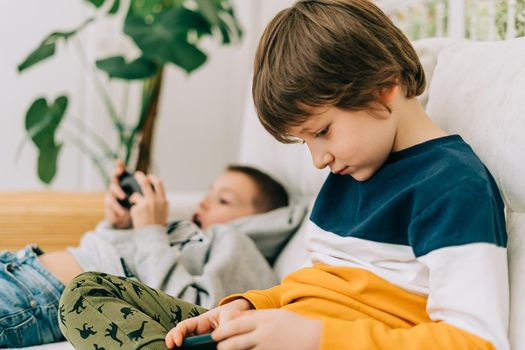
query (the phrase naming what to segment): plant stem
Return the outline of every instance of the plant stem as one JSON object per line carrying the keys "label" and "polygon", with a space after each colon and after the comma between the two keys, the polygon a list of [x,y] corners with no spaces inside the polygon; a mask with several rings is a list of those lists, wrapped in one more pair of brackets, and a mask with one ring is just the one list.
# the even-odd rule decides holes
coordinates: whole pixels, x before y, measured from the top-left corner
{"label": "plant stem", "polygon": [[94,130],[87,126],[85,122],[78,118],[71,117],[71,119],[75,122],[76,122],[78,129],[79,127],[82,131],[86,131],[88,132],[90,137],[91,137],[104,153],[107,158],[116,159],[118,158],[118,154],[112,150],[108,144],[97,134]]}
{"label": "plant stem", "polygon": [[72,137],[65,140],[65,141],[70,142],[78,148],[79,150],[88,155],[99,172],[104,182],[106,187],[109,186],[110,178],[107,174],[107,172],[102,162],[104,158],[98,157],[96,155],[83,141],[76,137]]}
{"label": "plant stem", "polygon": [[140,132],[139,152],[137,162],[136,169],[145,172],[149,171],[151,160],[151,147],[153,143],[153,136],[155,128],[155,123],[157,116],[158,107],[160,94],[164,72],[162,66],[153,78],[148,80],[148,84],[145,88],[143,95],[143,104],[140,119],[132,134],[136,135]]}
{"label": "plant stem", "polygon": [[144,172],[148,172],[151,161],[151,147],[153,139],[153,134],[158,108],[159,97],[163,79],[163,69],[161,66],[156,75],[144,82],[141,113],[140,118],[136,126],[132,131],[128,144],[128,156],[133,145],[132,141],[141,133],[141,136],[139,146],[139,151],[136,169]]}
{"label": "plant stem", "polygon": [[[124,122],[127,126],[127,118],[129,103],[130,88],[130,84],[128,83],[129,84],[125,84],[124,92],[124,96],[122,104],[122,110],[123,124]],[[127,142],[122,142],[123,141],[120,141],[118,147],[118,152],[120,155],[124,154],[126,159],[127,157],[128,159],[127,152]],[[129,142],[131,137],[129,134],[127,141]],[[125,162],[126,165],[128,165],[128,162]],[[135,142],[133,141],[132,145]]]}
{"label": "plant stem", "polygon": [[110,117],[114,125],[118,132],[119,138],[121,143],[126,143],[126,134],[125,136],[126,129],[124,125],[121,121],[115,109],[107,91],[105,89],[102,83],[101,83],[95,70],[91,65],[87,63],[86,56],[85,52],[79,39],[77,39],[73,42],[75,42],[80,59],[85,68],[92,79],[96,90],[105,106]]}

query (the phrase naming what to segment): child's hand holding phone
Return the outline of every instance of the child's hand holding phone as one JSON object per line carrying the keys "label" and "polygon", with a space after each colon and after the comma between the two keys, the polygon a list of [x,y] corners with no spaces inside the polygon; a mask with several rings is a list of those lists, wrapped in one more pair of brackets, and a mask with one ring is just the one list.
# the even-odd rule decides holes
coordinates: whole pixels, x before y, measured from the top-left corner
{"label": "child's hand holding phone", "polygon": [[167,224],[168,210],[169,206],[163,185],[160,179],[152,175],[147,176],[141,172],[136,172],[134,175],[136,181],[139,185],[141,191],[136,191],[128,198],[131,205],[130,212],[134,229],[140,229],[147,225],[159,225],[163,226]]}
{"label": "child's hand holding phone", "polygon": [[127,196],[120,185],[120,178],[126,173],[124,163],[120,160],[115,161],[115,168],[113,172],[108,190],[105,196],[105,214],[106,220],[110,222],[113,227],[121,229],[130,228],[132,223],[130,214],[129,207],[123,207],[120,203],[127,200]]}
{"label": "child's hand holding phone", "polygon": [[198,316],[187,319],[181,322],[174,328],[169,331],[165,338],[166,346],[170,349],[182,346],[184,338],[194,335],[200,335],[210,333],[222,323],[234,318],[243,312],[252,309],[253,307],[250,302],[244,299],[238,299],[229,303],[212,309]]}

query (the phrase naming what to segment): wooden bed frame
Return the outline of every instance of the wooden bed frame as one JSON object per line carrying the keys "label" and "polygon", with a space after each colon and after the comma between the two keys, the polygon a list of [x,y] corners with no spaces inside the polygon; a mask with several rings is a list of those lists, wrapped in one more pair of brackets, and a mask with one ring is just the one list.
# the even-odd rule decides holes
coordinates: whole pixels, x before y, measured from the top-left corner
{"label": "wooden bed frame", "polygon": [[103,203],[104,193],[41,191],[43,192],[6,192],[0,193],[0,250],[17,250],[31,243],[36,243],[45,251],[54,251],[77,245],[81,237],[86,231],[93,230],[98,222],[104,218],[104,207]]}

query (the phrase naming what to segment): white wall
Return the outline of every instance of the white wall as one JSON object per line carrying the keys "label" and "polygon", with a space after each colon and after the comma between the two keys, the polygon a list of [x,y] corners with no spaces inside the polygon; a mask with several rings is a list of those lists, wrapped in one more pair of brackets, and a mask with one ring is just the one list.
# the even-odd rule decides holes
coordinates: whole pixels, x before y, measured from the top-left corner
{"label": "white wall", "polygon": [[[159,113],[155,144],[155,172],[162,177],[168,190],[185,192],[205,189],[227,163],[234,162],[237,157],[244,101],[249,90],[249,84],[253,53],[261,30],[277,10],[289,4],[292,0],[235,0],[237,14],[245,29],[245,36],[241,45],[221,48],[210,42],[205,44],[210,55],[206,65],[190,76],[172,67],[167,73]],[[0,34],[3,38],[0,71],[0,163],[2,167],[0,174],[0,191],[44,189],[36,175],[36,151],[31,143],[27,143],[15,165],[16,149],[25,135],[23,124],[25,112],[34,98],[42,95],[52,99],[64,92],[70,93],[72,115],[81,118],[109,142],[114,142],[114,135],[91,79],[77,57],[74,44],[62,46],[57,56],[19,75],[15,67],[52,30],[65,30],[75,27],[94,11],[81,0],[0,0]],[[51,188],[61,190],[102,190],[103,186],[89,159],[72,146],[63,149],[59,165],[59,172]],[[123,44],[116,41],[119,24],[114,22],[105,22],[92,27],[82,35],[82,45],[89,59],[104,57],[121,49]],[[116,105],[122,105],[122,85],[110,87],[110,93]],[[130,96],[131,103],[137,98],[132,89]]]}
{"label": "white wall", "polygon": [[[53,71],[49,71],[49,66],[36,67],[29,75],[19,76],[16,71],[16,66],[40,41],[52,28],[75,26],[84,16],[85,8],[72,1],[63,0],[33,1],[22,0],[16,1],[0,0],[0,35],[2,39],[2,47],[0,58],[0,161],[2,167],[0,174],[0,190],[35,188],[39,187],[35,174],[36,154],[27,146],[16,166],[14,162],[17,147],[25,134],[23,127],[23,117],[31,100],[44,92],[52,98],[65,89],[73,91],[77,94],[81,93],[83,82],[77,66],[74,61],[67,59],[68,53],[59,54],[53,64]],[[57,181],[63,187],[73,188],[79,185],[77,173],[81,168],[77,151],[65,150],[62,165],[68,164],[76,169],[70,173],[62,172]],[[59,80],[60,72],[67,72]]]}

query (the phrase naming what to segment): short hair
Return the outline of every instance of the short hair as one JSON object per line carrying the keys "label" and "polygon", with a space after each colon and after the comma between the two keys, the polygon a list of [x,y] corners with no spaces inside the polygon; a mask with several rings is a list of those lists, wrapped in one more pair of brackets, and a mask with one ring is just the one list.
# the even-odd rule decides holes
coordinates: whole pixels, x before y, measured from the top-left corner
{"label": "short hair", "polygon": [[265,129],[280,142],[287,143],[297,142],[288,133],[289,128],[301,125],[309,117],[313,108],[330,106],[355,111],[368,109],[372,111],[386,110],[390,113],[392,109],[381,99],[380,90],[400,84],[404,87],[407,98],[418,96],[425,90],[425,74],[416,52],[406,37],[378,7],[368,0],[306,0],[297,2],[291,7],[280,11],[267,26],[260,40],[255,59],[252,92],[258,116]]}
{"label": "short hair", "polygon": [[287,206],[289,202],[288,194],[284,186],[269,175],[255,168],[247,166],[233,164],[228,166],[225,171],[239,172],[249,177],[256,185],[259,191],[259,195],[254,200],[253,204],[257,212],[261,213],[282,207]]}

